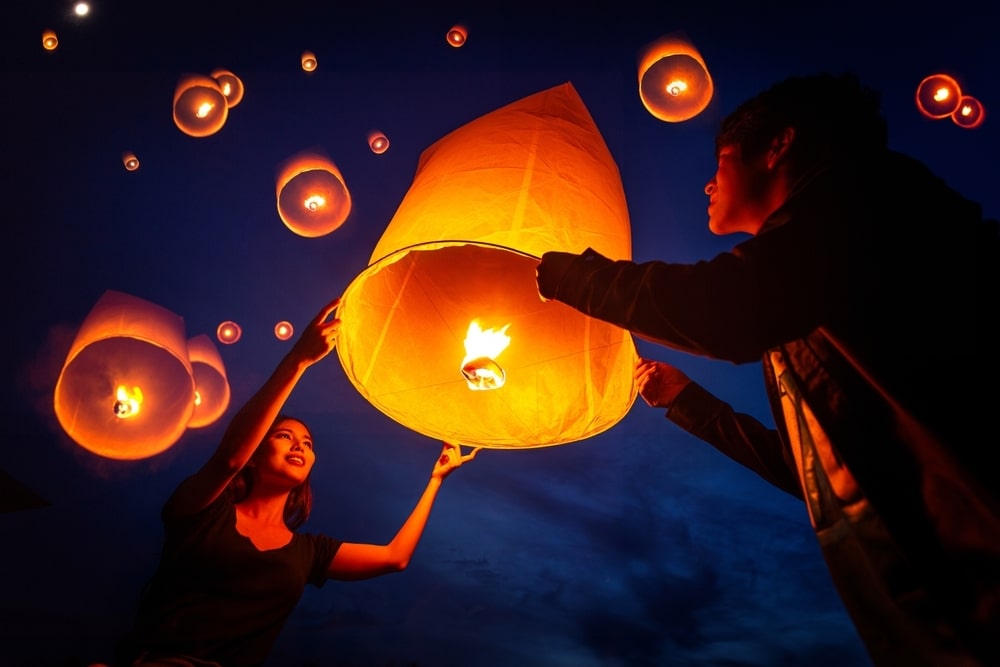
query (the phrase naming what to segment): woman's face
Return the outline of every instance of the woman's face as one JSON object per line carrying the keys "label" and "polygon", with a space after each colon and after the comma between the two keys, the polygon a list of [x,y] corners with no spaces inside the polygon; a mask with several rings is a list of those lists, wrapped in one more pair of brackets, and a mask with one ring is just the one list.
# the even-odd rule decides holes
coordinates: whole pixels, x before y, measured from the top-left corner
{"label": "woman's face", "polygon": [[267,480],[284,481],[294,487],[306,480],[315,461],[315,456],[311,434],[304,424],[294,419],[284,419],[274,425],[254,455],[259,478],[263,481]]}

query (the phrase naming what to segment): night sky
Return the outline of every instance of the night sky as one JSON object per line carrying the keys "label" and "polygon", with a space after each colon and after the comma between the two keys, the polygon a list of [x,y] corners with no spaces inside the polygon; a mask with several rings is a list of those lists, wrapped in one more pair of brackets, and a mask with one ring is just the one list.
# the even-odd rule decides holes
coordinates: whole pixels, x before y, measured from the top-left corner
{"label": "night sky", "polygon": [[[0,666],[72,666],[111,661],[115,642],[129,625],[136,595],[157,561],[162,536],[159,509],[175,485],[207,459],[235,411],[261,384],[291,345],[273,337],[274,322],[287,319],[300,329],[359,274],[409,186],[422,151],[455,128],[528,95],[571,81],[586,104],[620,169],[631,219],[633,259],[687,262],[710,258],[743,239],[709,233],[703,187],[714,172],[714,135],[722,118],[744,99],[791,74],[852,71],[881,91],[892,147],[920,159],[992,217],[1000,216],[1000,125],[990,111],[1000,108],[1000,24],[996,2],[928,3],[819,2],[807,12],[790,3],[652,3],[578,3],[572,10],[548,9],[546,3],[469,2],[416,10],[379,2],[345,10],[340,2],[100,2],[79,19],[68,2],[13,0],[0,23],[4,311],[4,442],[0,449],[1,517]],[[309,587],[276,646],[268,665],[475,667],[865,666],[867,656],[830,583],[803,505],[677,428],[638,398],[626,418],[602,434],[568,445],[524,450],[487,449],[446,481],[409,569],[369,581]],[[164,453],[134,462],[102,458],[76,445],[60,428],[52,407],[54,385],[78,326],[105,290],[118,290],[161,305],[182,317],[188,336],[212,334],[224,319],[243,326],[241,341],[219,346],[232,391],[230,407],[216,424],[188,431]],[[285,409],[309,423],[317,444],[313,514],[302,529],[352,541],[385,543],[393,536],[423,489],[441,444],[390,420],[357,393],[333,353],[306,373]],[[700,49],[716,85],[707,110],[683,123],[666,123],[648,113],[638,98],[637,63],[644,45],[679,29]],[[276,169],[292,154],[318,146],[338,165],[354,201],[345,225],[318,239],[298,236],[281,223],[275,204]],[[247,92],[218,133],[201,139],[181,133],[170,118],[173,89],[182,75],[226,68],[242,78]],[[759,365],[704,361],[638,341],[640,354],[673,362],[719,396],[770,424]],[[951,74],[987,108],[985,123],[974,131],[920,116],[913,99],[919,81],[937,71]],[[378,156],[367,146],[367,132],[377,127],[392,144]],[[449,47],[444,34],[456,23],[468,27],[467,44]],[[304,49],[316,53],[319,69],[306,74],[298,62]],[[48,27],[59,35],[57,51],[43,51],[40,34]],[[133,150],[142,166],[132,173],[122,166],[121,153]]]}

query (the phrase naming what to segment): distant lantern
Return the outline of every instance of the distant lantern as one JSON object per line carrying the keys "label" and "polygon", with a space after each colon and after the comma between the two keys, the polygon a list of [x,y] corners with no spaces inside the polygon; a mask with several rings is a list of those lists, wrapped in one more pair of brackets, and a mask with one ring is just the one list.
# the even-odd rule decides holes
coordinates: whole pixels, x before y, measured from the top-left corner
{"label": "distant lantern", "polygon": [[235,343],[241,338],[242,330],[240,326],[236,322],[227,320],[219,324],[216,332],[218,340],[224,344],[231,344]]}
{"label": "distant lantern", "polygon": [[463,46],[467,39],[467,29],[461,25],[455,25],[447,32],[446,37],[447,42],[452,46],[457,48]]}
{"label": "distant lantern", "polygon": [[275,337],[283,341],[289,340],[292,336],[294,332],[293,326],[287,321],[280,321],[275,325],[274,332]]}
{"label": "distant lantern", "polygon": [[195,382],[188,356],[183,319],[163,307],[127,294],[109,290],[104,293],[84,320],[71,347],[55,387],[54,406],[59,423],[68,435],[83,448],[107,458],[129,460],[150,457],[171,447],[182,435],[194,411]]}
{"label": "distant lantern", "polygon": [[210,74],[211,78],[215,80],[226,100],[229,110],[235,107],[242,101],[244,94],[244,85],[241,79],[230,71],[222,69],[217,69]]}
{"label": "distant lantern", "polygon": [[325,235],[340,227],[347,219],[352,206],[351,197],[340,171],[329,158],[315,151],[303,151],[288,159],[280,170],[276,185],[277,210],[283,223],[296,234],[306,237],[316,237]]}
{"label": "distant lantern", "polygon": [[918,86],[915,97],[918,110],[927,117],[933,119],[940,119],[949,116],[958,108],[962,95],[960,87],[954,78],[946,74],[939,73],[925,77]]}
{"label": "distant lantern", "polygon": [[389,140],[384,134],[378,131],[372,131],[368,136],[368,144],[373,153],[380,154],[386,152],[389,146]]}
{"label": "distant lantern", "polygon": [[534,276],[539,257],[547,250],[581,251],[590,247],[613,259],[631,258],[631,237],[626,200],[619,170],[591,116],[572,84],[566,83],[495,110],[451,132],[427,148],[420,157],[413,181],[375,248],[368,265],[342,293],[337,352],[348,379],[373,406],[402,425],[432,438],[498,449],[522,449],[570,443],[604,432],[627,414],[636,396],[633,371],[638,356],[630,333],[554,301],[540,300]]}
{"label": "distant lantern", "polygon": [[960,101],[956,109],[952,112],[951,117],[954,123],[966,129],[973,129],[979,127],[983,122],[985,118],[985,108],[979,100],[971,96],[966,95],[961,97]]}
{"label": "distant lantern", "polygon": [[301,68],[307,72],[312,72],[317,68],[318,64],[316,57],[311,51],[304,51],[301,56]]}
{"label": "distant lantern", "polygon": [[140,164],[138,159],[133,152],[125,152],[122,156],[123,164],[127,171],[135,171],[139,168]]}
{"label": "distant lantern", "polygon": [[173,111],[174,122],[181,131],[193,137],[205,137],[218,132],[224,125],[228,116],[228,101],[217,81],[211,77],[199,75],[186,75],[178,84],[174,94]]}
{"label": "distant lantern", "polygon": [[51,30],[44,30],[42,36],[42,45],[45,50],[52,51],[56,49],[58,45],[58,39],[56,33]]}
{"label": "distant lantern", "polygon": [[230,402],[231,392],[224,364],[218,350],[208,335],[202,334],[188,340],[188,353],[195,384],[194,411],[187,425],[190,428],[201,428],[216,422],[224,413]]}
{"label": "distant lantern", "polygon": [[699,51],[685,38],[678,33],[672,33],[655,41],[643,51],[638,69],[640,98],[644,106],[655,117],[666,122],[681,122],[694,117],[704,110],[712,99],[714,86],[711,76]]}

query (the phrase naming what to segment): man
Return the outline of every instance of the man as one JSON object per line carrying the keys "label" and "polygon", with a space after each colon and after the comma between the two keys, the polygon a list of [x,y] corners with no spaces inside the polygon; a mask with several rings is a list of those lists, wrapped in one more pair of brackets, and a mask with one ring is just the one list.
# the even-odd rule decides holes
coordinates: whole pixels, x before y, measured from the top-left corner
{"label": "man", "polygon": [[612,261],[589,249],[582,253],[545,252],[537,268],[538,293],[674,349],[738,364],[761,359],[776,430],[738,413],[666,363],[640,361],[636,380],[648,404],[668,408],[669,419],[805,502],[833,580],[874,662],[880,665],[1000,665],[1000,501],[992,461],[989,414],[996,409],[997,331],[994,314],[1000,281],[1000,237],[996,220],[984,220],[980,206],[963,198],[919,162],[887,149],[887,130],[876,93],[848,74],[789,78],[744,103],[725,119],[716,140],[718,170],[706,187],[711,232],[750,234],[730,251],[694,264]]}

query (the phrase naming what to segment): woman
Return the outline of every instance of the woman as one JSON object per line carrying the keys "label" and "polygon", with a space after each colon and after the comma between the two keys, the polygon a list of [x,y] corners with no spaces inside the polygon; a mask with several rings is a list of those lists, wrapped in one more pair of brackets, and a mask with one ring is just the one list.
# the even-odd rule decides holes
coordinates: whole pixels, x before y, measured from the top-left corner
{"label": "woman", "polygon": [[181,482],[164,506],[161,516],[165,526],[165,540],[159,567],[141,596],[135,627],[122,645],[119,664],[146,667],[156,665],[237,667],[262,664],[308,582],[320,588],[327,579],[357,580],[405,570],[423,531],[441,482],[450,472],[475,456],[479,448],[463,456],[459,444],[445,443],[431,473],[430,481],[408,518],[388,545],[345,543],[326,536],[295,532],[309,515],[312,497],[308,479],[315,460],[311,433],[304,423],[279,412],[305,370],[334,350],[340,321],[333,316],[341,300],[335,299],[314,318],[266,382],[233,418],[213,456],[194,474]]}

